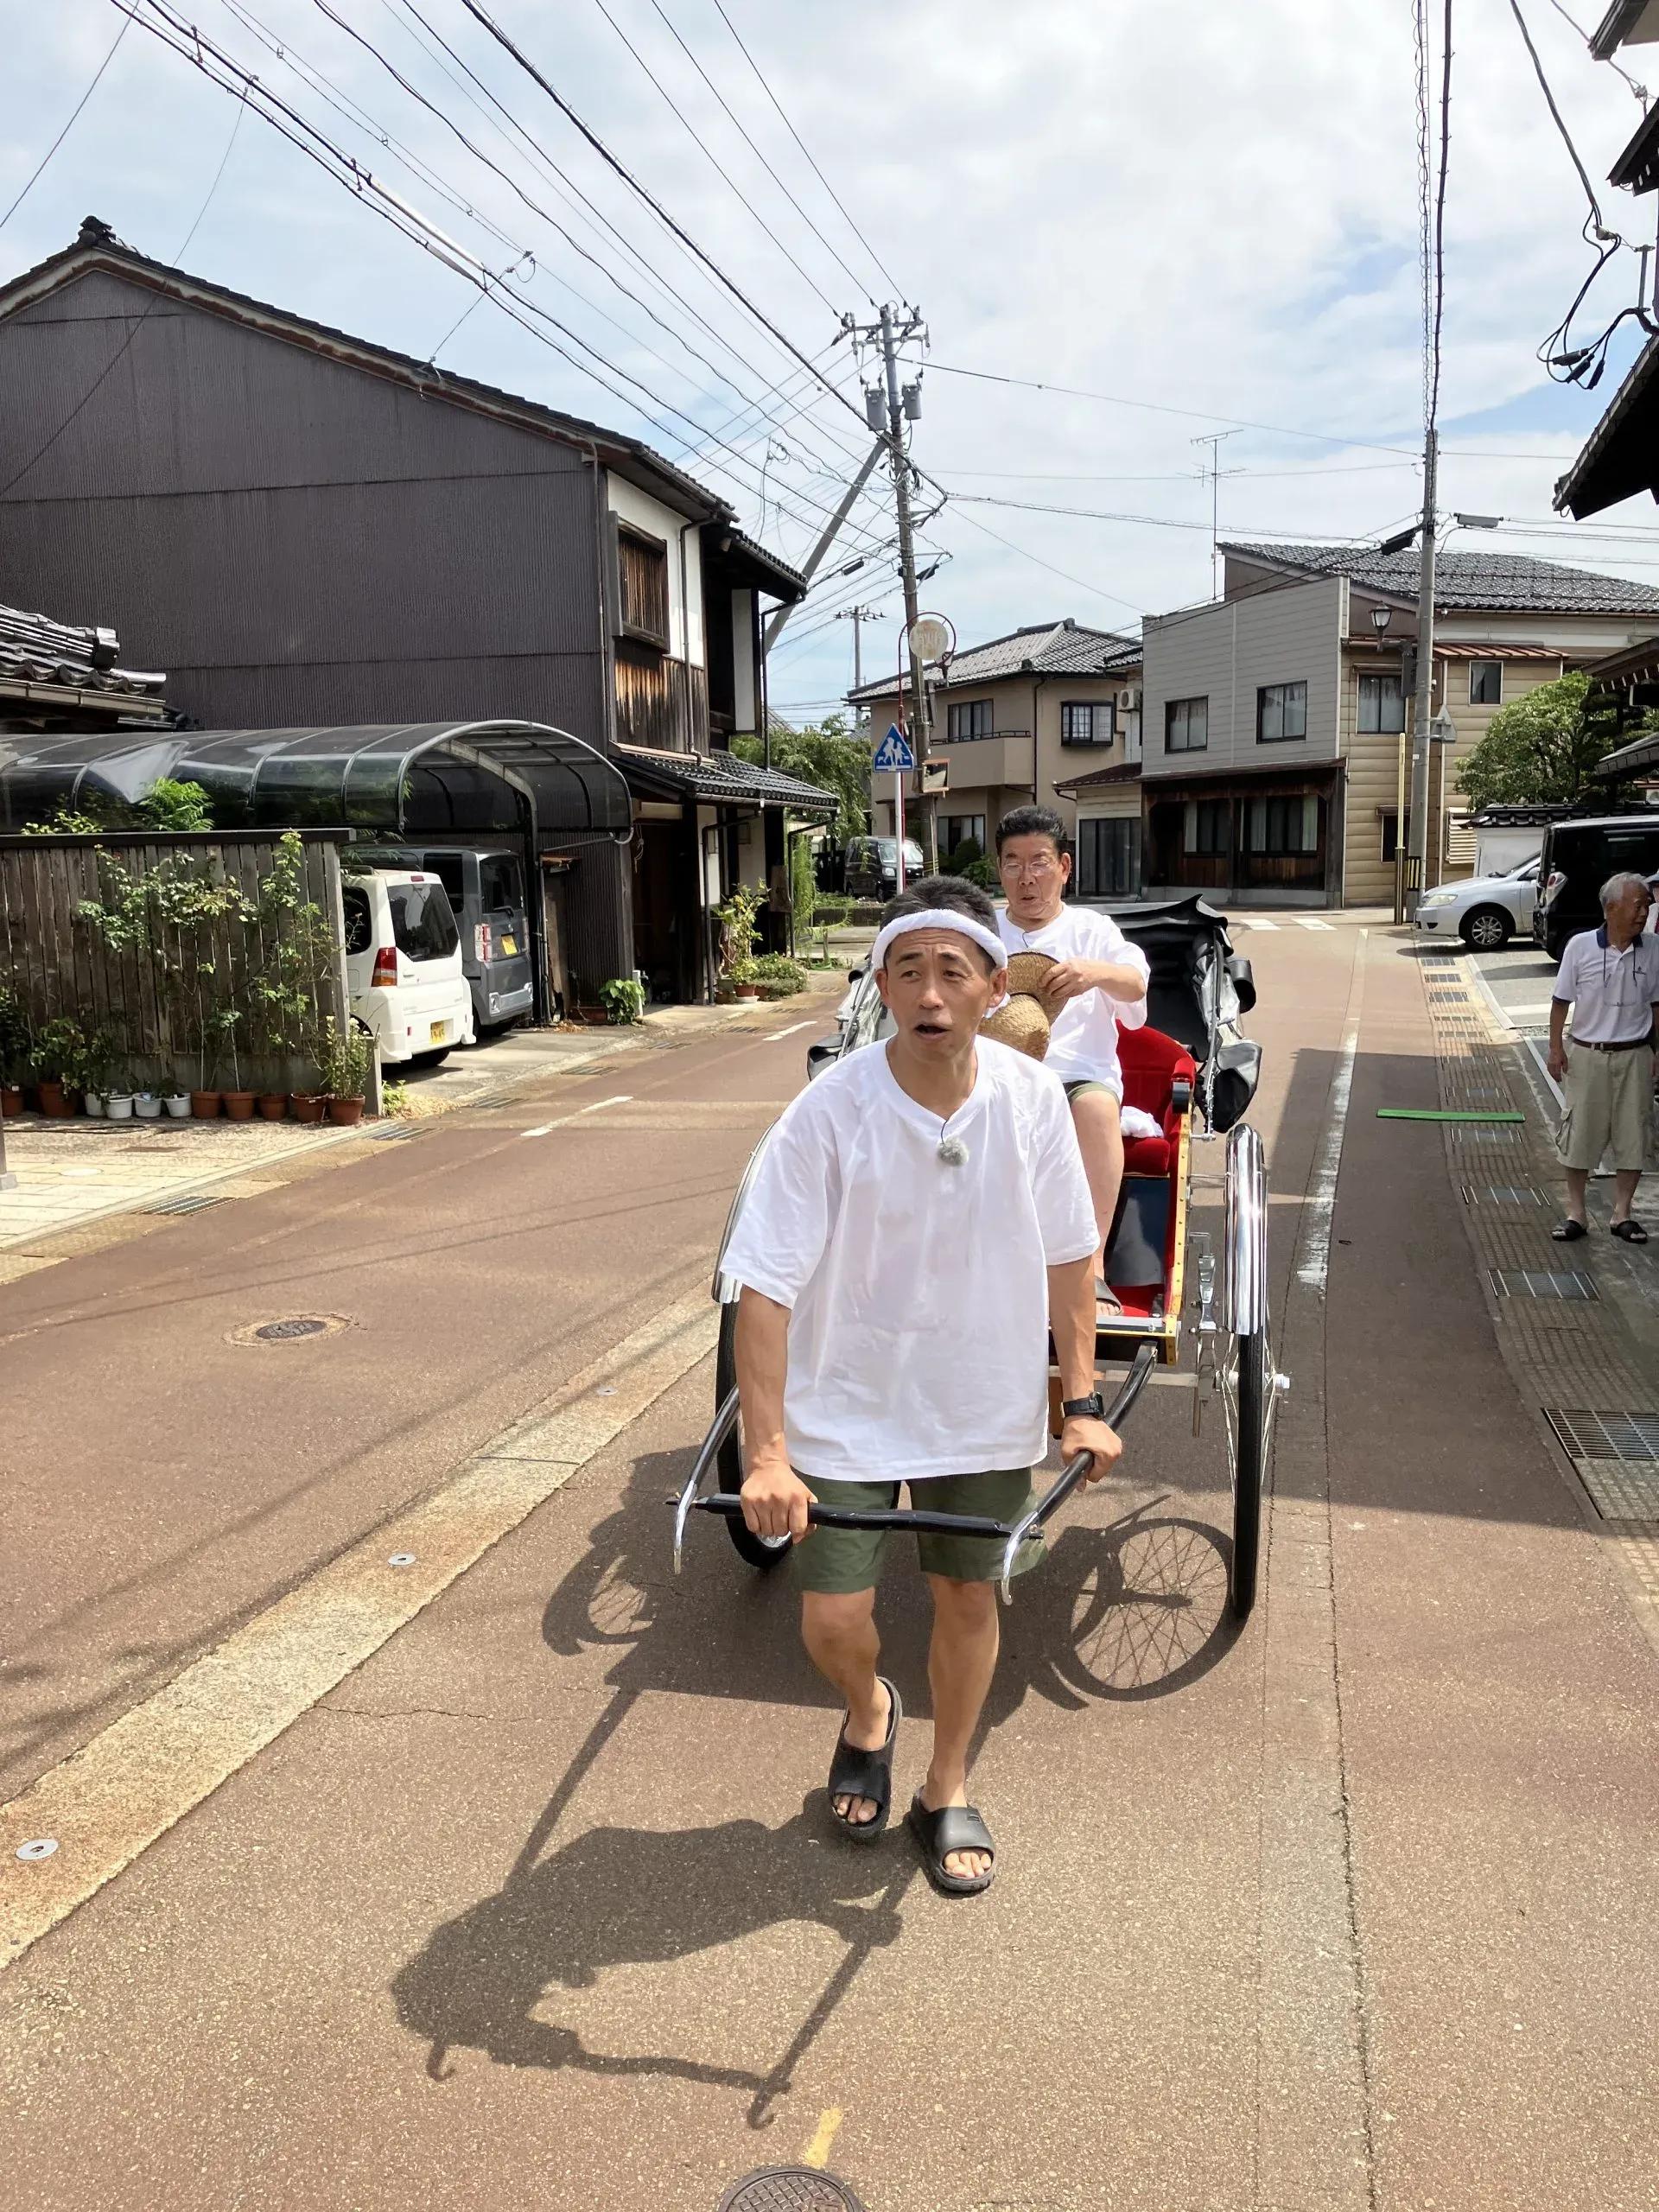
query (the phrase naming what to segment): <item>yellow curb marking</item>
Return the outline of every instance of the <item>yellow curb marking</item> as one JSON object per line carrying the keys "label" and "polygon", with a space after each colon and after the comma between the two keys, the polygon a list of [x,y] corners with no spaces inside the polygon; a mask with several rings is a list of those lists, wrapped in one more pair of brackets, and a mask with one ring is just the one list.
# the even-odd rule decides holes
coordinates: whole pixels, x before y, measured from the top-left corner
{"label": "yellow curb marking", "polygon": [[[9,1966],[363,1663],[703,1358],[716,1341],[717,1310],[700,1287],[615,1345],[429,1494],[342,1553],[0,1808],[0,1968]],[[19,1845],[49,1836],[60,1847],[48,1859],[18,1861]],[[413,1555],[410,1566],[391,1567],[392,1555]]]}
{"label": "yellow curb marking", "polygon": [[841,2107],[829,2107],[823,2112],[810,2142],[802,2155],[802,2163],[808,2167],[821,2170],[826,2167],[835,2138],[842,2125],[844,2115]]}

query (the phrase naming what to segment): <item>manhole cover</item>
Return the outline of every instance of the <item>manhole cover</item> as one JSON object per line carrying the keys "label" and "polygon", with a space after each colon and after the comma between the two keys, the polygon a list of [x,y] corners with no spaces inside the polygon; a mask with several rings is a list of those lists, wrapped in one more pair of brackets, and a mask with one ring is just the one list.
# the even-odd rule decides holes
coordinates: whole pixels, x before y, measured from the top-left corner
{"label": "manhole cover", "polygon": [[845,2183],[825,2173],[806,2167],[777,2167],[759,2171],[732,2185],[720,2201],[719,2212],[865,2212],[861,2202]]}
{"label": "manhole cover", "polygon": [[304,1315],[284,1317],[244,1325],[229,1332],[228,1341],[243,1344],[261,1344],[314,1338],[339,1332],[349,1325],[346,1317],[336,1315]]}

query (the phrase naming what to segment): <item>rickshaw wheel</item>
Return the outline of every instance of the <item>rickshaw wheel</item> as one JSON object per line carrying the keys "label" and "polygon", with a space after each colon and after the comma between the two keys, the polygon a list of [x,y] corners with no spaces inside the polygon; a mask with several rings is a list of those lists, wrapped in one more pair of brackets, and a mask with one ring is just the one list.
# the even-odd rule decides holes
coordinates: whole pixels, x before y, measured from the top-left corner
{"label": "rickshaw wheel", "polygon": [[[776,1568],[791,1549],[789,1538],[768,1539],[753,1535],[739,1518],[733,1517],[724,1522],[733,1544],[745,1562],[762,1571]],[[735,1344],[736,1303],[721,1306],[717,1344],[715,1398],[718,1408],[736,1385]],[[733,1496],[740,1493],[745,1478],[740,1422],[719,1449],[716,1464],[719,1490]]]}
{"label": "rickshaw wheel", "polygon": [[1253,1608],[1257,1587],[1261,1518],[1274,1382],[1266,1329],[1236,1338],[1230,1386],[1224,1382],[1224,1395],[1227,1402],[1230,1459],[1234,1504],[1232,1549],[1229,1572],[1229,1609],[1236,1621],[1246,1619]]}

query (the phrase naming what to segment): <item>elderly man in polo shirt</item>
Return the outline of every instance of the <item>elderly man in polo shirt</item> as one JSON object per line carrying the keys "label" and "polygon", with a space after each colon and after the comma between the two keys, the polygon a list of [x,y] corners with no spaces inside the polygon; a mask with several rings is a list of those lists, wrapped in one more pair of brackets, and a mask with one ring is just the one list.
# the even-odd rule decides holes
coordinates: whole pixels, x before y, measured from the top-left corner
{"label": "elderly man in polo shirt", "polygon": [[[1603,925],[1573,938],[1564,950],[1553,995],[1548,1065],[1553,1077],[1565,1085],[1566,1106],[1557,1140],[1569,1195],[1566,1217],[1551,1233],[1558,1243],[1585,1237],[1587,1177],[1611,1146],[1616,1174],[1611,1235],[1630,1243],[1646,1243],[1648,1233],[1632,1214],[1635,1192],[1646,1160],[1655,1069],[1654,1041],[1659,1025],[1659,938],[1644,931],[1652,900],[1648,883],[1635,873],[1620,873],[1602,886]],[[1568,1006],[1573,1010],[1569,1051],[1564,1031]]]}

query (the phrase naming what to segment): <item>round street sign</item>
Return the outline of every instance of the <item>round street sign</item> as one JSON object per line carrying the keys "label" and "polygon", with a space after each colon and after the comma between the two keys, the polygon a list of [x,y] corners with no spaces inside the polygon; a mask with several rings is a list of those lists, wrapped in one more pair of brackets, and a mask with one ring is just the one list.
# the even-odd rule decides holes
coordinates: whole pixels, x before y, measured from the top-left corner
{"label": "round street sign", "polygon": [[950,626],[944,620],[935,615],[923,614],[909,628],[907,641],[917,659],[925,663],[937,661],[943,657],[950,646],[952,635]]}

